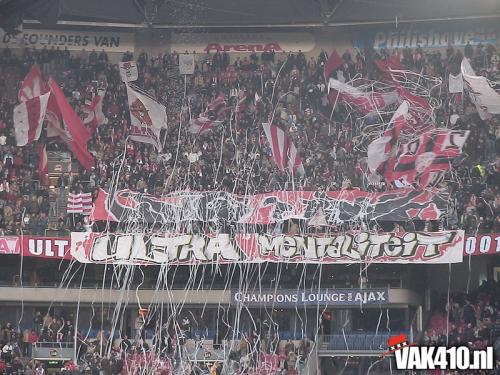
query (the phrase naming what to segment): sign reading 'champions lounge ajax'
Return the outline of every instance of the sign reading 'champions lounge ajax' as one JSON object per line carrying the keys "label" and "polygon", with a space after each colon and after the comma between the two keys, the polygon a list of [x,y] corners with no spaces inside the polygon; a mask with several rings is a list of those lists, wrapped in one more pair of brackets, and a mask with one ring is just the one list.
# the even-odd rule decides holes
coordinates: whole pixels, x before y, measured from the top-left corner
{"label": "sign reading 'champions lounge ajax'", "polygon": [[340,305],[344,306],[349,305],[356,305],[385,304],[389,303],[389,298],[388,289],[378,288],[376,289],[352,289],[314,290],[316,291],[306,290],[301,291],[295,290],[265,290],[248,292],[244,292],[233,290],[231,294],[231,302],[237,304],[239,303],[248,306],[267,306],[284,307],[300,305],[318,305],[331,306]]}

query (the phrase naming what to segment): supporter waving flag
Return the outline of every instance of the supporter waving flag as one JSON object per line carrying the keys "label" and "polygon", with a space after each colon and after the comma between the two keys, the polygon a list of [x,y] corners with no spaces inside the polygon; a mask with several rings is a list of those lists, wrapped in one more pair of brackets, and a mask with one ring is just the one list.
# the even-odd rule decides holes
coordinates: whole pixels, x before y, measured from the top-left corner
{"label": "supporter waving flag", "polygon": [[332,72],[338,69],[343,65],[343,61],[338,54],[336,50],[334,50],[330,55],[324,66],[324,70],[323,71],[325,82],[329,82],[328,81]]}
{"label": "supporter waving flag", "polygon": [[354,106],[362,113],[367,114],[375,112],[379,109],[386,107],[399,101],[399,95],[395,92],[365,92],[353,86],[341,82],[330,77],[328,88],[329,92],[329,98],[331,103],[335,103],[338,99],[343,102]]}
{"label": "supporter waving flag", "polygon": [[45,94],[24,100],[14,108],[13,117],[17,146],[23,146],[39,139],[42,130],[43,120],[44,120],[50,93],[45,93]]}
{"label": "supporter waving flag", "polygon": [[288,169],[292,174],[296,173],[300,175],[305,175],[304,169],[298,150],[290,139],[283,130],[276,126],[268,123],[262,123],[267,138],[271,146],[273,157],[278,167],[282,171]]}
{"label": "supporter waving flag", "polygon": [[436,129],[424,133],[419,137],[406,144],[400,146],[397,153],[388,160],[388,164],[384,174],[385,179],[389,182],[398,181],[404,184],[415,184],[421,187],[432,185],[438,181],[444,172],[450,169],[452,161],[461,154],[462,148],[466,141],[470,131],[440,129]]}
{"label": "supporter waving flag", "polygon": [[401,131],[405,125],[406,120],[408,116],[409,108],[408,102],[403,101],[392,117],[389,123],[388,129],[384,132],[383,136],[375,140],[368,146],[367,153],[367,163],[369,168],[372,173],[381,172],[382,174],[385,169],[386,163],[396,146],[397,140]]}
{"label": "supporter waving flag", "polygon": [[147,94],[141,91],[135,86],[127,85],[128,104],[129,106],[131,123],[130,138],[135,141],[152,144],[156,147],[159,152],[163,149],[160,141],[160,133],[162,128],[167,128],[167,120],[166,109],[164,105],[159,103]]}
{"label": "supporter waving flag", "polygon": [[225,95],[221,93],[212,101],[208,104],[205,111],[200,117],[206,117],[214,121],[218,120],[222,120],[224,115],[232,108],[228,106]]}
{"label": "supporter waving flag", "polygon": [[21,103],[14,108],[13,117],[17,146],[23,146],[39,139],[48,104],[50,97],[49,89],[43,80],[39,65],[34,64],[22,83],[18,94],[18,98]]}
{"label": "supporter waving flag", "polygon": [[464,57],[461,64],[461,70],[465,85],[466,85],[466,90],[469,94],[471,100],[476,106],[479,116],[484,120],[489,118],[493,114],[500,114],[500,94],[491,87],[486,77],[476,75],[468,59]]}
{"label": "supporter waving flag", "polygon": [[204,134],[208,132],[213,129],[216,125],[218,125],[222,123],[221,121],[213,121],[205,117],[201,116],[200,117],[192,119],[189,123],[190,124],[188,130],[190,133],[195,134]]}
{"label": "supporter waving flag", "polygon": [[50,77],[48,85],[54,98],[54,102],[57,106],[57,110],[60,114],[56,122],[65,124],[68,130],[67,132],[60,127],[58,129],[58,134],[68,145],[82,166],[89,172],[95,164],[93,156],[87,151],[87,143],[91,135],[71,106],[68,102],[63,92],[55,80]]}
{"label": "supporter waving flag", "polygon": [[107,123],[107,120],[103,113],[102,108],[103,94],[99,94],[94,96],[91,103],[85,104],[83,108],[84,116],[83,122],[91,132],[93,134],[97,128],[99,126],[103,124]]}
{"label": "supporter waving flag", "polygon": [[[224,95],[220,94],[211,102],[207,106],[206,110],[196,118],[190,119],[189,124],[188,131],[193,134],[204,134],[211,130],[215,127],[223,123],[222,117],[230,107],[228,107]],[[240,91],[237,98],[238,102],[237,116],[240,116],[240,106],[244,105],[244,101],[246,100],[246,93],[243,92],[242,96]]]}
{"label": "supporter waving flag", "polygon": [[26,76],[22,83],[22,84],[18,93],[18,98],[20,102],[25,102],[29,100],[47,93],[49,90],[46,84],[43,80],[40,68],[37,64],[32,66],[30,72]]}

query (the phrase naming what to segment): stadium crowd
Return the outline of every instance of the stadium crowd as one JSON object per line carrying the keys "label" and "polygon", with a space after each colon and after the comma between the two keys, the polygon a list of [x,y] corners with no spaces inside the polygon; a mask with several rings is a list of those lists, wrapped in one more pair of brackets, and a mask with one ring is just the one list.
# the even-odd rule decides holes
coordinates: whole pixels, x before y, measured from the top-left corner
{"label": "stadium crowd", "polygon": [[[256,368],[270,374],[296,375],[305,365],[307,356],[311,349],[311,342],[306,339],[294,342],[289,340],[277,346],[278,340],[266,336],[261,340],[258,332],[254,331],[240,339],[228,344],[223,350],[203,344],[203,336],[191,329],[188,318],[180,319],[177,330],[172,326],[163,328],[152,340],[145,340],[152,333],[147,333],[144,319],[138,315],[135,324],[136,337],[131,339],[127,336],[111,339],[109,329],[91,330],[76,333],[76,352],[77,362],[69,361],[61,363],[62,372],[68,375],[85,374],[136,374],[145,372],[163,375],[171,375],[173,368],[180,369],[182,374],[191,375],[200,375],[204,374],[219,375],[222,367],[219,357],[211,358],[211,352],[219,352],[220,357],[225,350],[229,355],[228,365],[237,373],[252,374]],[[72,322],[73,314],[65,317],[37,312],[32,321],[31,328],[22,331],[16,326],[10,323],[3,325],[0,332],[0,374],[16,375],[20,374],[39,375],[38,368],[46,368],[46,364],[39,356],[34,358],[35,345],[53,347],[64,345],[72,346],[75,340],[75,329]],[[197,352],[203,353],[203,360],[198,356]],[[45,374],[53,374],[49,368]]]}
{"label": "stadium crowd", "polygon": [[[97,129],[89,143],[89,149],[97,162],[92,172],[65,171],[58,185],[73,192],[94,191],[98,187],[109,187],[120,165],[117,161],[125,149],[126,158],[118,180],[118,187],[156,194],[184,189],[205,190],[224,190],[242,194],[278,190],[331,190],[360,188],[366,190],[384,190],[390,188],[380,181],[367,180],[366,155],[358,146],[360,128],[344,121],[350,108],[339,104],[330,122],[331,106],[327,99],[323,68],[327,55],[324,51],[317,57],[291,53],[265,52],[231,60],[227,53],[196,54],[195,74],[184,79],[178,75],[176,52],[149,56],[144,52],[136,56],[139,72],[137,84],[167,106],[169,127],[163,137],[163,152],[159,153],[152,145],[125,140],[130,123],[126,89],[120,78],[118,66],[109,62],[107,53],[94,51],[71,54],[67,50],[45,49],[25,49],[20,56],[7,49],[0,51],[0,208],[0,230],[5,234],[18,234],[23,227],[25,233],[44,234],[46,229],[85,230],[84,217],[62,213],[49,223],[49,215],[54,216],[58,191],[38,183],[38,154],[34,146],[16,147],[12,117],[18,86],[33,64],[39,63],[45,76],[54,75],[79,114],[83,115],[83,106],[99,90],[106,89],[103,111],[108,121]],[[452,190],[455,203],[441,228],[463,228],[470,234],[500,231],[500,129],[498,116],[483,122],[466,94],[461,101],[447,91],[447,74],[456,73],[464,53],[471,58],[475,70],[495,80],[499,70],[494,46],[468,46],[463,50],[449,47],[443,55],[437,51],[424,51],[420,48],[389,51],[344,52],[341,73],[346,79],[359,75],[372,79],[381,79],[372,61],[395,55],[410,69],[442,78],[443,84],[436,96],[442,103],[436,112],[436,124],[449,124],[451,114],[458,114],[455,126],[469,129],[471,133],[463,156],[454,168],[454,173],[441,184]],[[270,119],[288,133],[298,148],[305,168],[305,176],[292,176],[276,167],[261,125]],[[188,131],[190,118],[195,118],[220,94],[224,95],[229,109],[209,116],[222,122],[206,134],[192,134]],[[40,142],[49,142],[48,150],[64,150],[66,146],[43,135]],[[128,51],[122,60],[131,60],[135,57]]]}

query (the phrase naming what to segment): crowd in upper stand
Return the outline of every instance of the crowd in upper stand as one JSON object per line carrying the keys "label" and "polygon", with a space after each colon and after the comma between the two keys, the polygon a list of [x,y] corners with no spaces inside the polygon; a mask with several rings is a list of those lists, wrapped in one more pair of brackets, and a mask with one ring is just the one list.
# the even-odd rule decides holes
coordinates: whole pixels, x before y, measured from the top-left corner
{"label": "crowd in upper stand", "polygon": [[[323,66],[328,56],[324,50],[318,57],[297,53],[265,52],[234,59],[226,53],[195,54],[195,74],[183,78],[178,72],[176,52],[155,55],[124,53],[123,61],[136,59],[140,71],[137,84],[167,106],[169,127],[162,137],[163,149],[161,154],[150,145],[125,140],[130,124],[126,87],[121,81],[118,66],[109,62],[106,52],[86,51],[70,54],[67,50],[51,49],[36,50],[27,49],[17,55],[8,49],[0,50],[0,230],[4,235],[23,233],[44,234],[46,229],[84,230],[83,217],[62,214],[49,224],[49,214],[54,211],[59,193],[38,183],[38,156],[33,145],[17,148],[14,135],[12,113],[20,83],[33,64],[38,63],[45,77],[52,76],[61,84],[71,104],[82,115],[82,105],[101,89],[106,88],[103,110],[108,122],[98,128],[87,146],[97,161],[91,173],[66,171],[59,184],[71,191],[94,191],[98,187],[109,187],[120,164],[117,159],[125,150],[126,156],[117,187],[157,194],[183,189],[206,190],[224,190],[242,194],[279,190],[332,190],[358,188],[371,191],[391,188],[383,183],[372,184],[366,177],[366,155],[355,146],[360,129],[342,120],[346,117],[348,108],[339,104],[331,122]],[[343,76],[347,79],[359,75],[376,80],[381,78],[372,61],[396,55],[408,69],[443,78],[443,86],[438,95],[442,105],[436,110],[436,124],[447,124],[452,113],[460,115],[459,125],[471,131],[463,157],[443,186],[453,193],[454,203],[442,228],[464,228],[468,234],[500,231],[500,122],[498,116],[483,122],[467,96],[463,96],[463,103],[452,100],[447,89],[447,72],[457,72],[463,55],[470,57],[475,70],[495,81],[499,69],[495,46],[467,46],[462,50],[451,46],[443,52],[418,48],[389,51],[343,52]],[[305,169],[305,177],[278,171],[261,125],[271,117],[274,123],[284,129],[299,149]],[[218,116],[222,123],[206,134],[199,135],[188,133],[189,118],[195,118],[221,93],[225,95],[229,109]],[[49,142],[48,150],[66,150],[62,142]],[[236,104],[241,90],[247,97],[236,115]],[[44,133],[40,142],[47,141]]]}

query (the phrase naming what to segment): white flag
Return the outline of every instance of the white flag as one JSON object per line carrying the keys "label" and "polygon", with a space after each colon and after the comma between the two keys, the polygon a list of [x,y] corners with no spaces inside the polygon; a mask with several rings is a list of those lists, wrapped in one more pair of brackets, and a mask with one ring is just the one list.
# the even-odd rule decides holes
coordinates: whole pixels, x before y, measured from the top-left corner
{"label": "white flag", "polygon": [[195,66],[194,61],[194,55],[190,54],[182,54],[180,55],[179,56],[179,71],[181,75],[190,75],[194,74],[194,70]]}
{"label": "white flag", "polygon": [[482,76],[477,76],[472,68],[468,59],[464,57],[462,61],[461,68],[462,73],[470,98],[475,105],[482,120],[489,118],[493,114],[500,114],[500,94],[495,91],[489,84],[488,80]]}
{"label": "white flag", "polygon": [[162,128],[167,128],[167,118],[165,106],[159,103],[147,95],[127,85],[128,102],[129,106],[131,122],[130,138],[136,141],[153,144],[160,152],[162,148],[160,140],[160,132]]}
{"label": "white flag", "polygon": [[134,81],[138,79],[138,71],[137,66],[135,61],[128,61],[126,62],[120,62],[119,65],[121,78],[123,82],[127,82]]}

